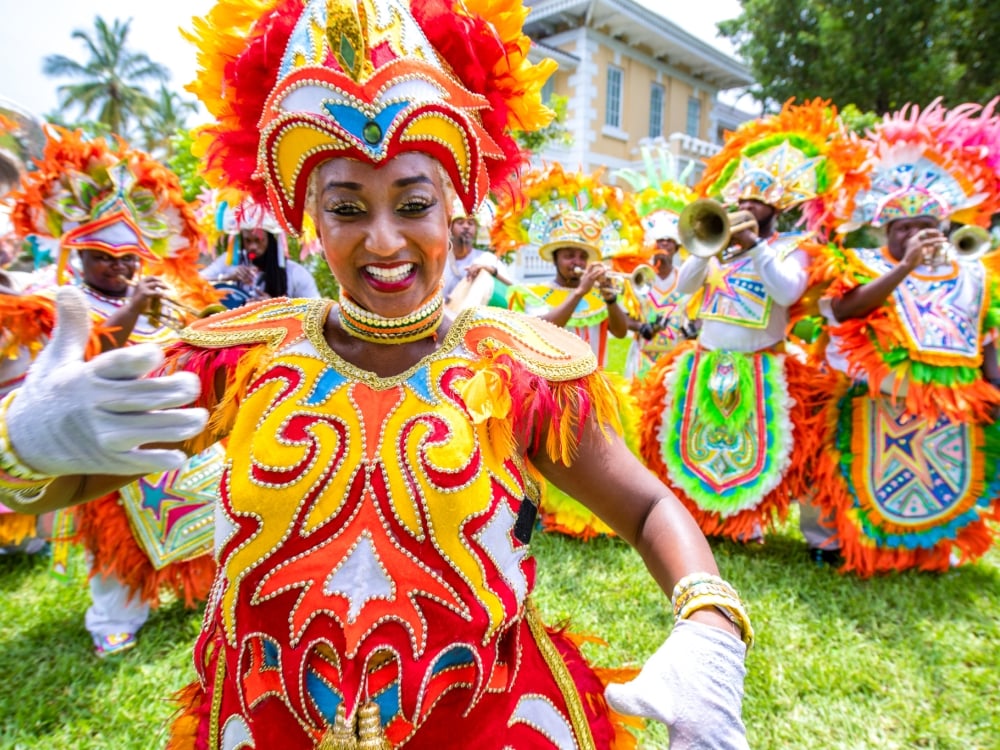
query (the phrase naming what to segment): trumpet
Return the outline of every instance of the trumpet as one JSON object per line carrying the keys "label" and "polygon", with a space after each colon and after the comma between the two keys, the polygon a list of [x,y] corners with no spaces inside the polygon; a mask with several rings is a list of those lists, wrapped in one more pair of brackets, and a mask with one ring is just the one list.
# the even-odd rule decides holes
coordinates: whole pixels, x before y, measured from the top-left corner
{"label": "trumpet", "polygon": [[[200,310],[187,305],[171,297],[163,295],[159,295],[151,298],[146,314],[152,326],[157,327],[165,326],[177,330],[185,329],[190,319],[200,319],[227,310],[222,304],[216,303],[208,305]],[[138,279],[125,279],[128,285],[134,287],[138,284]]]}
{"label": "trumpet", "polygon": [[678,220],[678,232],[683,246],[693,255],[703,258],[718,256],[721,262],[726,263],[741,255],[745,250],[740,248],[730,249],[732,235],[747,229],[758,231],[757,221],[749,211],[738,211],[730,212],[719,202],[709,199],[699,199],[688,205],[682,211]]}
{"label": "trumpet", "polygon": [[[616,295],[624,292],[626,285],[630,286],[636,294],[644,294],[652,284],[656,274],[655,270],[647,264],[639,264],[630,272],[621,272],[612,270],[608,264],[602,263],[606,270],[604,275],[610,282],[610,288]],[[574,273],[578,276],[583,276],[584,268],[577,268]]]}
{"label": "trumpet", "polygon": [[[953,261],[968,262],[979,260],[991,249],[991,238],[988,231],[975,225],[965,225],[951,232],[946,241],[940,242],[926,252],[923,261],[924,265],[934,267],[948,264]],[[927,235],[920,233],[920,239],[926,239]]]}

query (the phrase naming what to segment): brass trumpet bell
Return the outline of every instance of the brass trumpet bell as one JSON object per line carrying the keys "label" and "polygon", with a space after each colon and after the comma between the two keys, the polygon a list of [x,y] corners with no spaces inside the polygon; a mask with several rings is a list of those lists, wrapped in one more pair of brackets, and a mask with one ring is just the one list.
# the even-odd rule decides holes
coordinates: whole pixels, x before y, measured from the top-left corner
{"label": "brass trumpet bell", "polygon": [[650,266],[643,263],[635,267],[632,272],[628,273],[615,271],[609,269],[606,274],[607,278],[611,280],[611,285],[616,294],[622,294],[627,283],[637,295],[645,293],[652,284],[656,274],[655,270]]}
{"label": "brass trumpet bell", "polygon": [[211,304],[199,310],[186,305],[169,297],[162,296],[151,299],[147,316],[154,327],[164,326],[179,330],[185,328],[190,320],[205,318],[209,316],[227,310],[222,304]]}
{"label": "brass trumpet bell", "polygon": [[963,261],[971,261],[981,259],[991,249],[991,238],[989,232],[984,228],[973,225],[965,225],[952,232],[949,236],[949,244],[953,247],[956,260]]}
{"label": "brass trumpet bell", "polygon": [[732,235],[743,230],[752,228],[756,231],[757,223],[750,212],[746,211],[729,212],[721,203],[710,199],[699,199],[688,205],[682,211],[678,220],[678,231],[681,243],[690,254],[703,258],[719,256],[722,262],[730,261],[744,251],[726,253],[730,246]]}

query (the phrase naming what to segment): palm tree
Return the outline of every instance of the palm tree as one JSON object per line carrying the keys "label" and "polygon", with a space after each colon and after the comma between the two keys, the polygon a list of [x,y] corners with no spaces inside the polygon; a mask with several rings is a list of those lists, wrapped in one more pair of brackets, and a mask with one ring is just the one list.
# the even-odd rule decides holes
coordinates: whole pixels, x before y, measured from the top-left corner
{"label": "palm tree", "polygon": [[80,82],[58,86],[62,108],[78,105],[85,116],[89,116],[92,110],[97,110],[97,119],[113,132],[124,135],[132,119],[155,107],[155,102],[139,83],[146,80],[164,82],[170,77],[166,66],[154,62],[144,53],[130,51],[126,45],[131,19],[123,23],[116,18],[110,27],[101,17],[96,16],[93,36],[84,30],[75,30],[71,37],[83,41],[90,58],[82,64],[63,55],[49,55],[43,61],[43,71],[47,76],[74,78]]}
{"label": "palm tree", "polygon": [[140,125],[142,149],[168,162],[174,153],[173,137],[180,131],[185,130],[188,115],[198,111],[197,105],[162,84],[153,101],[153,107],[141,113]]}

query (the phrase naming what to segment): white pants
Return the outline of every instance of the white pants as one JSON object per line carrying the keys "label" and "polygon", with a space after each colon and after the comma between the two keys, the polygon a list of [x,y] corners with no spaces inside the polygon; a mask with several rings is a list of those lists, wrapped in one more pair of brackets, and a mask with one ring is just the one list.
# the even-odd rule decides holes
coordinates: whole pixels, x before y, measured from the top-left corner
{"label": "white pants", "polygon": [[799,501],[800,509],[799,526],[809,548],[829,550],[836,550],[841,547],[837,537],[832,515],[823,516],[821,508],[806,498]]}
{"label": "white pants", "polygon": [[149,613],[149,605],[141,600],[138,595],[130,596],[132,592],[114,576],[103,577],[98,574],[91,577],[89,583],[92,602],[86,613],[85,624],[96,644],[102,639],[112,635],[126,633],[135,634],[147,620]]}

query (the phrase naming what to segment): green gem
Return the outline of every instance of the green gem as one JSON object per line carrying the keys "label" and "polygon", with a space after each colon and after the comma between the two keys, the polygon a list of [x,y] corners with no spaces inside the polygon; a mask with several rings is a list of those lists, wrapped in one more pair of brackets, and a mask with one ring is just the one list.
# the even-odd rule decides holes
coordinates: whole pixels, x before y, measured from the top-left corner
{"label": "green gem", "polygon": [[341,35],[340,46],[340,53],[343,60],[348,68],[348,72],[353,74],[355,66],[355,49],[346,35]]}
{"label": "green gem", "polygon": [[362,133],[364,140],[368,143],[373,145],[378,143],[382,137],[382,131],[379,125],[373,121],[369,121],[363,126]]}

